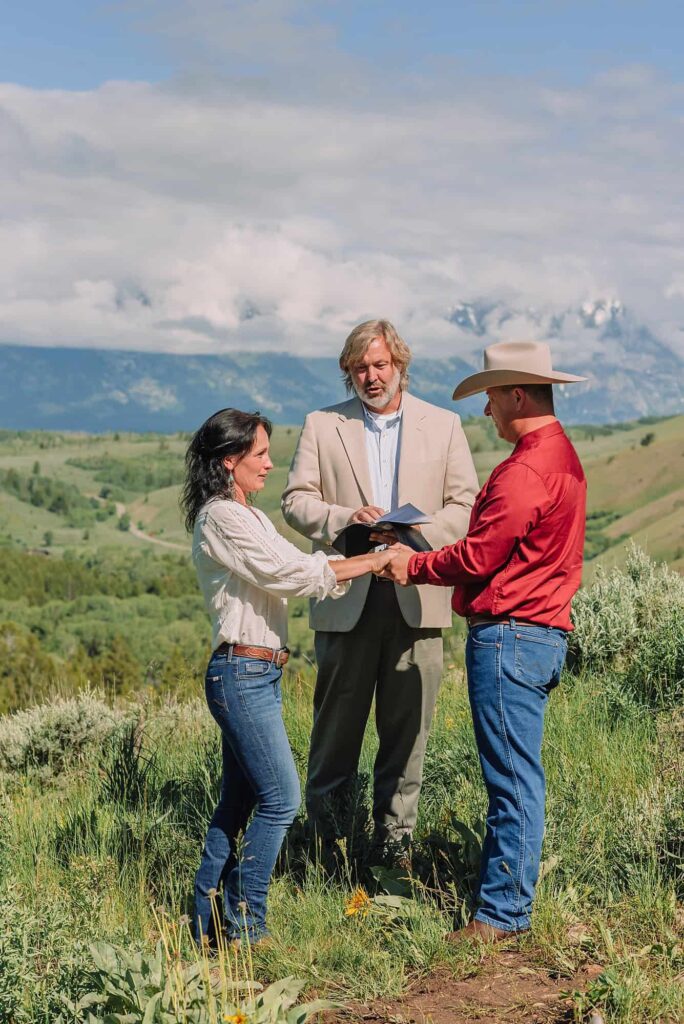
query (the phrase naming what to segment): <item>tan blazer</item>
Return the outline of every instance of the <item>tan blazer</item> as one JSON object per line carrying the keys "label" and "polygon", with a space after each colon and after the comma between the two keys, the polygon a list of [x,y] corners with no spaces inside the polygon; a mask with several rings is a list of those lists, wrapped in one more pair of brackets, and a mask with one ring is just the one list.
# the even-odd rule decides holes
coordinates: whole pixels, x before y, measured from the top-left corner
{"label": "tan blazer", "polygon": [[[358,508],[374,504],[367,459],[362,402],[356,398],[309,414],[304,423],[281,503],[283,515],[290,526],[313,541],[313,549],[331,552],[330,545]],[[425,537],[435,549],[455,542],[467,532],[471,507],[479,487],[472,458],[458,415],[403,393],[398,479],[398,504],[411,502],[433,519],[423,529]],[[439,628],[451,625],[451,587],[397,587],[398,603],[409,627]],[[353,628],[361,615],[370,583],[370,575],[354,580],[349,591],[343,598],[311,602],[310,623],[315,630],[347,632]]]}

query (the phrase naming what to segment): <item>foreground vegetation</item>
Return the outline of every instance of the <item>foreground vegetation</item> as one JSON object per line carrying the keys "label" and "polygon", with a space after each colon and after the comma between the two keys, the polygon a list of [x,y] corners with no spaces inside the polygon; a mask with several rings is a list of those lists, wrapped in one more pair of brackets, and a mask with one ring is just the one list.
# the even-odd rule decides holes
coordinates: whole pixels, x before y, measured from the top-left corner
{"label": "foreground vegetation", "polygon": [[[314,857],[300,820],[292,829],[271,893],[272,946],[229,952],[211,962],[197,958],[187,930],[192,880],[220,776],[220,751],[215,728],[194,689],[161,699],[154,693],[113,699],[88,691],[0,718],[0,1018],[17,1024],[88,1021],[270,1021],[303,1019],[294,982],[284,981],[271,990],[253,988],[293,977],[301,980],[306,998],[350,999],[397,995],[415,977],[441,968],[458,978],[482,970],[481,950],[447,947],[443,933],[469,916],[479,859],[485,804],[461,671],[455,668],[445,677],[428,752],[416,842],[398,867],[392,852],[374,850],[368,828],[368,784],[374,751],[373,736],[367,736],[356,795],[340,822],[339,843],[328,857]],[[578,598],[571,667],[550,702],[544,753],[549,789],[544,868],[532,933],[522,941],[532,964],[543,963],[565,976],[577,1021],[599,1009],[605,1021],[675,1023],[684,1013],[684,580],[633,550],[626,569],[604,574]],[[311,712],[311,675],[289,678],[284,711],[297,762],[304,773]],[[587,960],[601,967],[591,984],[573,992],[572,975]]]}
{"label": "foreground vegetation", "polygon": [[[368,795],[375,741],[367,736],[355,799],[342,812],[338,845],[324,854],[312,850],[301,819],[291,831],[273,887],[270,916],[275,939],[268,949],[228,951],[211,963],[196,954],[188,935],[192,879],[220,775],[218,736],[200,696],[209,633],[176,503],[187,436],[84,435],[3,431],[0,442],[0,1023],[96,1021],[291,1021],[302,1020],[310,1010],[300,999],[350,1000],[397,996],[415,978],[441,969],[459,979],[484,969],[480,950],[446,946],[443,933],[469,916],[477,876],[485,806],[463,679],[463,625],[457,621],[446,636],[447,669],[428,752],[419,825],[411,851],[378,851],[368,830]],[[684,568],[684,468],[680,418],[571,430],[590,480],[584,589],[575,603],[576,634],[567,673],[551,701],[544,749],[550,795],[544,870],[532,935],[522,942],[530,965],[543,964],[565,978],[576,1020],[588,1020],[596,1006],[607,1022],[673,1022],[684,1018],[684,586],[681,576],[629,548],[630,536],[677,571]],[[291,661],[285,681],[287,726],[303,777],[310,729],[313,647],[305,601],[290,603]],[[278,504],[298,431],[277,427],[273,440],[274,470],[259,503],[290,538],[304,545],[281,521]],[[508,451],[487,420],[465,424],[481,480]],[[578,985],[572,978],[582,962],[597,965],[593,981]]]}

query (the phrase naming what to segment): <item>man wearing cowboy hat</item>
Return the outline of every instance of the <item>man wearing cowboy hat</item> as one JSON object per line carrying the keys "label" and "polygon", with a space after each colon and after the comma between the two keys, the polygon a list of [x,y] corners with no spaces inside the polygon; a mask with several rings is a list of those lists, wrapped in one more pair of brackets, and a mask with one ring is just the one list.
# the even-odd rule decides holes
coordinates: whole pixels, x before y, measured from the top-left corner
{"label": "man wearing cowboy hat", "polygon": [[452,608],[469,621],[466,661],[470,702],[481,767],[489,799],[486,838],[483,846],[478,907],[473,922],[449,938],[501,939],[528,929],[539,867],[544,826],[545,777],[541,761],[543,718],[549,692],[558,683],[567,648],[571,600],[580,585],[585,525],[586,481],[577,454],[554,414],[552,385],[586,379],[553,370],[549,346],[535,341],[494,344],[485,350],[485,370],[461,381],[453,395],[456,400],[485,391],[488,399],[484,412],[492,418],[500,437],[516,445],[511,455],[497,466],[475,500],[466,537],[437,551],[421,553],[399,546],[385,573],[398,583],[454,587]]}

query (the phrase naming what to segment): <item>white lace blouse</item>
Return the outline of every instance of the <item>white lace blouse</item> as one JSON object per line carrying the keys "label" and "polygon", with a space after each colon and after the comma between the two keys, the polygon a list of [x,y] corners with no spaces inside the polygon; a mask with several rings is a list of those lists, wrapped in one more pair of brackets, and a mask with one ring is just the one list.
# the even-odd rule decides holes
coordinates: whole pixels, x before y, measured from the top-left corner
{"label": "white lace blouse", "polygon": [[280,648],[287,643],[287,596],[302,596],[320,599],[329,596],[340,597],[348,590],[349,583],[338,584],[324,552],[304,553],[280,535],[264,513],[231,500],[216,498],[206,503],[200,511],[194,527],[192,554],[204,600],[212,622],[212,651],[224,642]]}

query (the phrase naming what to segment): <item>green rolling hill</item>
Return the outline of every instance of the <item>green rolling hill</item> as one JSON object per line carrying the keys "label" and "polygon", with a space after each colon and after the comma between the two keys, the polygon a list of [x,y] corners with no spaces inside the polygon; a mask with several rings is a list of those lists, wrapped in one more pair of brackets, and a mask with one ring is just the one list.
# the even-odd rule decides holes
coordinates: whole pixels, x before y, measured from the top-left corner
{"label": "green rolling hill", "polygon": [[[177,505],[187,435],[95,435],[0,431],[0,537],[4,543],[30,548],[45,548],[45,533],[51,534],[50,548],[55,555],[67,548],[81,551],[111,545],[139,548],[152,543],[154,539],[187,548],[188,544]],[[684,569],[684,416],[609,426],[568,428],[584,465],[588,480],[588,568],[622,562],[626,543],[631,537],[655,557]],[[28,481],[32,475],[57,480],[78,490],[83,496],[99,499],[101,513],[76,517],[22,500],[3,483],[9,469]],[[306,542],[287,528],[280,515],[279,503],[299,429],[276,425],[272,441],[273,470],[258,503],[294,541],[306,547]],[[465,426],[481,482],[511,448],[496,437],[491,421],[480,418],[467,421]],[[118,514],[103,515],[109,504],[124,505],[133,526],[148,535],[148,540],[121,528]]]}
{"label": "green rolling hill", "polygon": [[[123,692],[143,686],[197,689],[207,653],[208,624],[188,557],[190,545],[177,506],[188,434],[99,435],[0,431],[0,544],[7,554],[0,562],[0,634],[10,650],[24,652],[6,660],[6,681],[0,676],[0,711],[21,706],[60,686],[70,692],[89,681]],[[585,579],[589,584],[600,566],[622,565],[631,538],[653,556],[684,572],[684,416],[609,426],[569,428],[585,467],[589,486]],[[258,503],[289,538],[304,548],[309,544],[284,524],[278,507],[299,430],[277,425],[271,444],[275,466]],[[480,417],[465,424],[481,482],[511,448],[496,437],[492,423]],[[290,603],[291,670],[306,673],[313,665],[313,636],[309,630],[306,601],[297,598]],[[447,666],[462,659],[463,623],[457,619],[447,638]]]}

